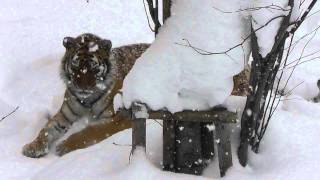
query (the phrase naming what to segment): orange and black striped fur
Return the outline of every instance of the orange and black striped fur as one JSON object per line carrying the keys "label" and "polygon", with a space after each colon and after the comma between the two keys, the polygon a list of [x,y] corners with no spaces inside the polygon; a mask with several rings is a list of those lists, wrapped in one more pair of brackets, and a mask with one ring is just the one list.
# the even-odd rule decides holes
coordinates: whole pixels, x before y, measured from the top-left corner
{"label": "orange and black striped fur", "polygon": [[122,86],[123,79],[130,70],[135,62],[149,46],[149,44],[136,44],[113,48],[110,40],[102,39],[94,34],[83,34],[75,38],[68,37],[64,38],[63,43],[66,49],[66,53],[62,59],[61,68],[61,76],[67,86],[63,103],[59,111],[51,118],[40,132],[34,141],[28,144],[23,147],[23,155],[35,158],[45,156],[54,143],[66,133],[73,123],[84,117],[93,123],[83,130],[72,135],[56,147],[56,151],[58,155],[62,155],[76,149],[83,148],[98,142],[119,131],[131,127],[130,121],[122,118],[115,114],[113,108],[113,97]]}

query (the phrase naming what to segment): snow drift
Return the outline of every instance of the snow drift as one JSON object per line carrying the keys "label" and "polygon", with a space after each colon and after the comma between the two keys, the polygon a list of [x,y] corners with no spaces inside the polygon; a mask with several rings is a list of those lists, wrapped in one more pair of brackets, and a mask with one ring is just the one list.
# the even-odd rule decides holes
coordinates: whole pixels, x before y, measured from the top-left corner
{"label": "snow drift", "polygon": [[189,47],[181,46],[187,44],[186,40],[190,42],[193,46],[205,50],[209,50],[213,52],[222,52],[241,42],[246,32],[248,20],[244,18],[240,13],[223,13],[213,8],[214,7],[221,9],[237,9],[242,2],[238,0],[222,1],[203,0],[200,4],[198,0],[190,0],[188,1],[173,1],[172,10],[172,16],[167,20],[149,49],[138,60],[124,81],[123,88],[123,101],[126,108],[130,107],[132,102],[139,101],[145,103],[154,110],[165,108],[172,112],[176,112],[185,109],[201,110],[217,105],[222,104],[232,91],[233,84],[232,77],[240,72],[244,66],[244,53],[247,52],[240,47],[234,49],[226,54],[222,53],[217,55],[205,56],[198,53]]}

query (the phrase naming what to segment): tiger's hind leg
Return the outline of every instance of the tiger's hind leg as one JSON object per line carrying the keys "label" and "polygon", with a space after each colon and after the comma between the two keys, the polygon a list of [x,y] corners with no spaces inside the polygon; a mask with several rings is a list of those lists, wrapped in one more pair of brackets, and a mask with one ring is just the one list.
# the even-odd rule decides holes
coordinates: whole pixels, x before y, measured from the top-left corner
{"label": "tiger's hind leg", "polygon": [[97,124],[91,125],[80,131],[72,135],[58,145],[57,144],[56,151],[57,155],[61,156],[65,154],[78,149],[82,149],[97,143],[111,136],[116,133],[121,131],[132,127],[131,122],[131,120],[127,119],[115,119],[114,117],[113,121],[107,122],[101,122]]}
{"label": "tiger's hind leg", "polygon": [[49,150],[49,149],[54,141],[55,141],[61,137],[65,134],[72,124],[72,123],[65,119],[64,115],[60,112],[59,111],[56,115],[51,118],[45,126],[39,133],[35,140],[30,143],[25,145],[23,148],[22,152],[25,156],[33,158],[38,158],[48,154]]}

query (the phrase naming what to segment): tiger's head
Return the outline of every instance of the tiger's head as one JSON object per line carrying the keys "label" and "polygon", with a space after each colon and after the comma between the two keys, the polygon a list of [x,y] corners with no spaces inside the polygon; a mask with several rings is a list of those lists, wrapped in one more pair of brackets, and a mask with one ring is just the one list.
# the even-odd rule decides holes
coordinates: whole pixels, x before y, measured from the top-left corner
{"label": "tiger's head", "polygon": [[111,50],[112,44],[110,40],[102,39],[95,35],[86,33],[88,34],[83,34],[75,38],[69,37],[64,37],[63,44],[66,49],[66,52],[62,60],[61,69],[61,75],[65,82],[68,89],[81,100],[92,99],[98,98],[102,94],[110,89],[110,85],[111,87],[115,68],[114,63],[110,59]]}

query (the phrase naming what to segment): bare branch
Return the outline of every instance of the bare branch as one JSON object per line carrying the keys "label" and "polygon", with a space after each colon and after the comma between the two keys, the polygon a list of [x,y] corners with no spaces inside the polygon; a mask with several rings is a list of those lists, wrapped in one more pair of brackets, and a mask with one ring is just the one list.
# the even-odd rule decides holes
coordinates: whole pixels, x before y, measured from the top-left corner
{"label": "bare branch", "polygon": [[298,87],[304,83],[304,81],[302,81],[296,85],[291,89],[287,92],[286,91],[286,95],[291,95],[294,90]]}
{"label": "bare branch", "polygon": [[159,125],[162,127],[164,126],[160,123],[160,122],[155,119],[151,119],[154,121]]}
{"label": "bare branch", "polygon": [[154,0],[146,0],[147,2],[150,14],[151,17],[154,23],[154,27],[155,25],[154,30],[155,34],[159,33],[158,32],[158,28],[159,29],[161,25],[159,20],[158,17],[158,0],[155,0],[155,5],[153,1]]}
{"label": "bare branch", "polygon": [[286,81],[284,88],[286,88],[287,85],[293,74],[293,73],[295,70],[300,61],[303,56],[303,54],[306,48],[309,44],[313,38],[314,38],[317,33],[317,31],[315,31],[311,38],[310,38],[304,46],[302,50],[301,54],[298,60],[294,66],[293,67],[292,71],[291,71],[289,76],[287,80]]}
{"label": "bare branch", "polygon": [[0,122],[1,122],[8,117],[14,113],[19,109],[19,107],[18,105],[15,109],[3,117],[1,118]]}
{"label": "bare branch", "polygon": [[300,9],[301,7],[305,1],[306,0],[300,0],[299,7]]}
{"label": "bare branch", "polygon": [[314,6],[317,1],[318,0],[312,0],[312,1],[309,5],[307,9],[308,10],[305,10],[303,14],[300,19],[301,20],[296,21],[292,23],[293,25],[294,23],[295,27],[291,29],[290,33],[294,33],[300,26],[304,21],[306,17],[307,17],[311,10]]}
{"label": "bare branch", "polygon": [[143,2],[145,14],[147,18],[148,25],[151,31],[154,32],[156,31],[151,27],[151,25],[148,14],[146,8],[144,0],[142,0]]}
{"label": "bare branch", "polygon": [[[292,53],[290,52],[293,51],[297,45],[298,45],[300,41],[309,36],[313,34],[314,32],[319,30],[320,29],[320,25],[318,26],[311,31],[303,35],[303,36],[296,40],[295,41],[293,44],[293,48],[290,49],[292,50],[288,53]],[[286,47],[285,49],[287,49]]]}
{"label": "bare branch", "polygon": [[[186,39],[181,39],[187,42],[187,44],[185,44],[175,43],[175,44],[183,46],[192,48],[193,50],[202,55],[219,55],[223,54],[228,55],[226,54],[236,48],[240,47],[252,36],[252,32],[251,34],[244,38],[243,41],[238,44],[235,45],[228,49],[224,51],[216,52],[212,52],[198,48],[194,46]],[[267,22],[265,24],[254,30],[255,33],[265,27],[269,24],[274,20],[279,18],[283,18],[286,16],[282,15],[280,15],[275,17],[274,17]]]}
{"label": "bare branch", "polygon": [[291,69],[297,66],[311,61],[320,60],[320,56],[318,56],[313,58],[300,62],[297,64],[293,66],[288,67],[285,69]]}
{"label": "bare branch", "polygon": [[290,9],[286,9],[282,7],[277,5],[272,4],[267,6],[266,6],[250,7],[252,8],[239,9],[235,11],[225,11],[220,9],[216,7],[212,7],[216,10],[223,13],[237,13],[247,11],[251,12],[253,11],[257,11],[262,9],[266,9],[272,11],[272,10],[283,11],[290,11]]}
{"label": "bare branch", "polygon": [[131,147],[133,145],[129,144],[119,144],[114,142],[111,144],[118,146],[130,146]]}
{"label": "bare branch", "polygon": [[313,13],[306,17],[306,19],[307,19],[320,12],[320,10],[317,10],[317,11]]}

